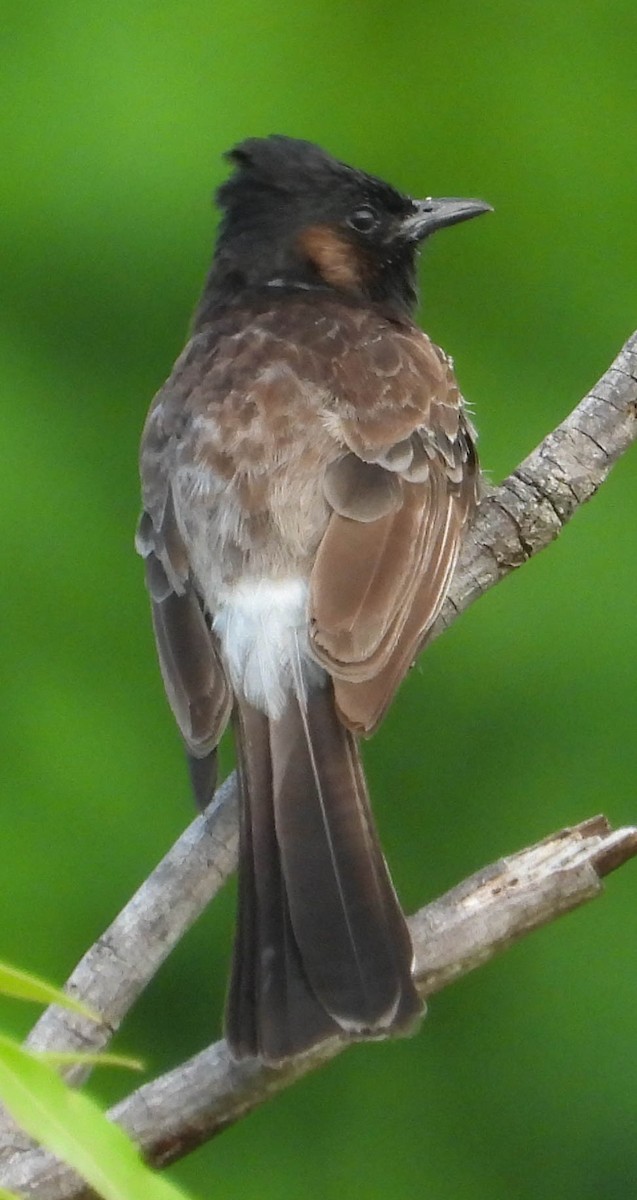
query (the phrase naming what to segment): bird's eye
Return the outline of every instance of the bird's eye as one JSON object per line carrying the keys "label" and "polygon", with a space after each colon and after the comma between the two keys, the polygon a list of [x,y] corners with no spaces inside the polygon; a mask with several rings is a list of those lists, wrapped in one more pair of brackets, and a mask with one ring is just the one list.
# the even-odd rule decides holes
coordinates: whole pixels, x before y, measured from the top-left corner
{"label": "bird's eye", "polygon": [[370,206],[366,205],[357,209],[348,216],[347,220],[347,224],[357,232],[367,234],[372,232],[378,227],[380,219],[375,209]]}

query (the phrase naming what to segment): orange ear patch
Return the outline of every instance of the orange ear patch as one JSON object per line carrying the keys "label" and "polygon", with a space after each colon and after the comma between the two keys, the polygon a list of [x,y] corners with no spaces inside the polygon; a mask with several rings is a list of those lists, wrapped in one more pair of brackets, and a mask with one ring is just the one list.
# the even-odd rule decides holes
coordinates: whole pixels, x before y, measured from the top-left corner
{"label": "orange ear patch", "polygon": [[361,286],[365,272],[362,258],[353,244],[327,224],[307,227],[299,236],[298,243],[301,253],[310,261],[326,283],[337,288],[353,289]]}

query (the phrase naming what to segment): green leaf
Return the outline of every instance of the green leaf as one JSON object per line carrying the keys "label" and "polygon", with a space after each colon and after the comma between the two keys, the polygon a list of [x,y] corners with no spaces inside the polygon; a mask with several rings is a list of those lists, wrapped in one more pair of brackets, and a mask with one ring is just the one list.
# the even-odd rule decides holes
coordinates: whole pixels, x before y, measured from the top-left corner
{"label": "green leaf", "polygon": [[99,1022],[101,1018],[87,1007],[51,985],[31,974],[17,969],[5,963],[0,962],[0,993],[11,997],[48,1005],[54,1003],[89,1018],[94,1021]]}
{"label": "green leaf", "polygon": [[31,1055],[41,1061],[55,1067],[77,1064],[98,1067],[102,1066],[122,1068],[137,1071],[142,1071],[145,1065],[141,1060],[122,1054],[107,1052],[57,1051],[46,1051],[30,1050]]}
{"label": "green leaf", "polygon": [[0,1187],[0,1200],[21,1200],[15,1193],[12,1193]]}
{"label": "green leaf", "polygon": [[85,1096],[67,1087],[55,1072],[5,1036],[0,1035],[0,1098],[17,1122],[37,1141],[68,1164],[105,1200],[183,1200],[184,1193],[151,1171],[143,1162],[138,1151],[119,1127],[109,1122],[96,1105]]}

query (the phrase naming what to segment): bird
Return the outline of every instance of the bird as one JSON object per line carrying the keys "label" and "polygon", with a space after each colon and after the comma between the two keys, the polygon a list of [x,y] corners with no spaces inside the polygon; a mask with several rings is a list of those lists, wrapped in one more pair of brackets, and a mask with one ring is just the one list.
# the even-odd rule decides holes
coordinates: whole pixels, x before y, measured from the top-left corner
{"label": "bird", "polygon": [[311,142],[282,135],[248,138],[226,153],[231,172],[215,194],[221,214],[214,254],[185,348],[153,401],[142,433],[140,460],[143,509],[135,542],[143,559],[161,675],[186,751],[196,802],[204,810],[215,790],[217,746],[231,724],[236,746],[240,801],[237,919],[225,1012],[225,1034],[231,1055],[276,1067],[329,1041],[375,1039],[411,1033],[424,1008],[413,980],[413,943],[376,833],[360,753],[360,739],[375,732],[440,612],[480,489],[476,435],[456,382],[452,360],[416,325],[418,251],[434,232],[491,210],[483,201],[453,198],[416,200],[373,175],[345,164]]}

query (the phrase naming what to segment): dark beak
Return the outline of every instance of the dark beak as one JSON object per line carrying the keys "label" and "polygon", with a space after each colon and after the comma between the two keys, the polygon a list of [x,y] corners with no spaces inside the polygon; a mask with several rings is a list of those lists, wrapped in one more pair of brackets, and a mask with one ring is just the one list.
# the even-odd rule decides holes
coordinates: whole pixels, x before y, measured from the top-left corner
{"label": "dark beak", "polygon": [[439,229],[456,224],[493,210],[489,204],[478,200],[454,198],[429,198],[414,202],[415,211],[403,221],[403,230],[409,240],[420,241]]}

